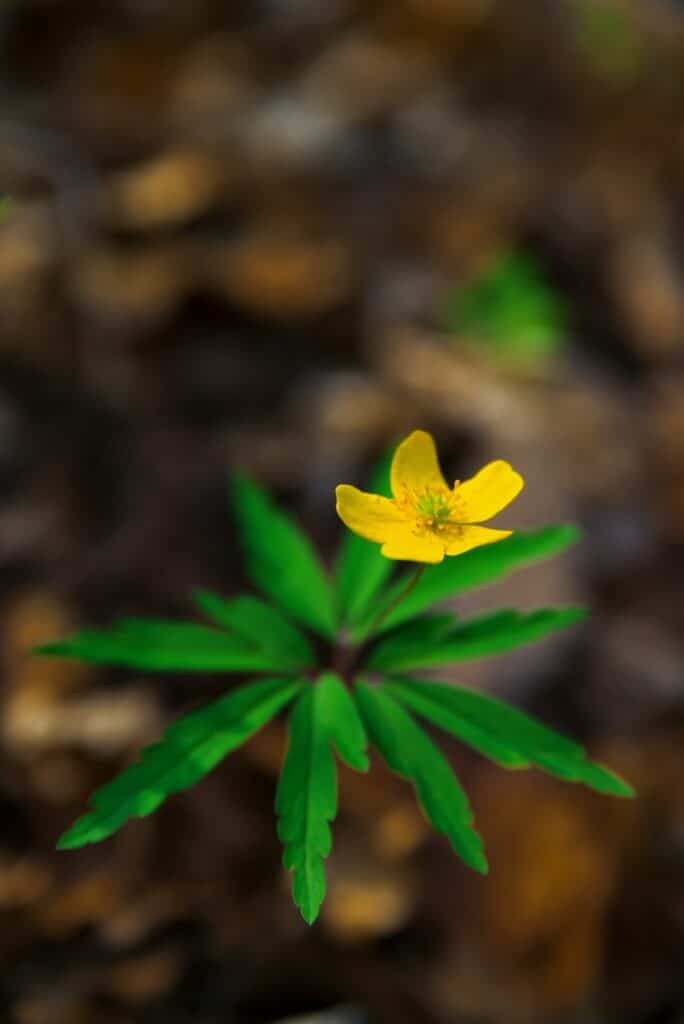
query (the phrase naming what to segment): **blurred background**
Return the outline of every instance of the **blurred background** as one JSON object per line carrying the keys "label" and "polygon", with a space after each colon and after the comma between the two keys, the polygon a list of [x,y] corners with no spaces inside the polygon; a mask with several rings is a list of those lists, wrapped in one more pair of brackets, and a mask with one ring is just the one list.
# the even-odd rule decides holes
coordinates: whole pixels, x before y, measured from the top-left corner
{"label": "blurred background", "polygon": [[[0,1019],[15,1024],[261,1024],[292,1019],[340,1024],[681,1024],[684,1020],[684,617],[681,580],[684,538],[684,320],[682,203],[684,198],[684,9],[673,0],[106,0],[4,0],[0,6],[0,192],[6,196],[0,223],[0,516],[2,711],[0,741]],[[591,620],[557,640],[462,669],[450,677],[501,695],[575,736],[638,787],[638,802],[613,801],[532,773],[505,773],[444,742],[471,795],[492,865],[488,879],[473,876],[424,824],[409,787],[376,764],[369,778],[344,772],[323,917],[309,930],[292,905],[274,825],[273,796],[285,736],[276,722],[196,787],[103,844],[59,854],[53,846],[96,787],[112,777],[174,716],[222,692],[226,680],[203,675],[148,676],[25,657],[29,645],[127,614],[189,617],[193,585],[235,594],[246,586],[226,499],[226,474],[238,466],[254,474],[306,526],[329,565],[341,535],[331,492],[338,481],[362,484],[387,446],[417,426],[434,432],[449,477],[465,478],[490,458],[508,458],[528,482],[499,525],[528,528],[566,520],[582,523],[585,539],[569,553],[459,602],[464,609],[587,602]]]}

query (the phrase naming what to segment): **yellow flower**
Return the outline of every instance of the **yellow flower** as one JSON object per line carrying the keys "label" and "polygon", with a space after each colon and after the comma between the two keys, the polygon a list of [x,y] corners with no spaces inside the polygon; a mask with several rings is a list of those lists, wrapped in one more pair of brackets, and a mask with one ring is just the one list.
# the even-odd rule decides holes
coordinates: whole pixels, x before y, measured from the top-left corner
{"label": "yellow flower", "polygon": [[336,488],[338,514],[347,527],[364,538],[382,544],[381,553],[387,558],[439,564],[445,556],[458,555],[472,548],[501,540],[510,535],[511,531],[486,528],[478,524],[493,517],[516,497],[524,485],[523,479],[507,462],[499,460],[488,463],[472,478],[463,482],[455,481],[453,488],[449,488],[442,475],[433,438],[428,432],[416,430],[397,447],[391,466],[391,499],[365,492],[344,483]]}

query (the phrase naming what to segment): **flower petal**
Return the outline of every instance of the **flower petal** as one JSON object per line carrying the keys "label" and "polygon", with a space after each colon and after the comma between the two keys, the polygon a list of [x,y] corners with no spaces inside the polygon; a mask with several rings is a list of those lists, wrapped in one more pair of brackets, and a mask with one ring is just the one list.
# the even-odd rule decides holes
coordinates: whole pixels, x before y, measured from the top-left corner
{"label": "flower petal", "polygon": [[391,490],[396,500],[403,501],[407,498],[407,490],[413,495],[424,492],[428,487],[434,491],[449,490],[441,471],[439,464],[434,440],[430,434],[421,430],[416,430],[409,435],[398,447],[394,455],[391,467]]}
{"label": "flower petal", "polygon": [[347,527],[364,538],[381,544],[389,537],[391,528],[407,523],[405,518],[392,500],[381,496],[364,492],[351,485],[343,484],[336,487],[336,506],[338,514]]}
{"label": "flower petal", "polygon": [[461,554],[473,548],[502,540],[511,535],[512,531],[502,530],[497,530],[479,526],[463,525],[465,526],[447,528],[442,535],[445,547],[445,554],[450,556]]}
{"label": "flower petal", "polygon": [[485,465],[475,476],[456,487],[456,493],[460,501],[458,518],[466,523],[475,523],[484,521],[494,516],[511,502],[523,488],[524,484],[523,478],[506,461],[496,460]]}
{"label": "flower petal", "polygon": [[381,550],[381,552],[386,558],[431,563],[442,562],[444,557],[444,542],[432,533],[416,534],[410,523],[394,525]]}

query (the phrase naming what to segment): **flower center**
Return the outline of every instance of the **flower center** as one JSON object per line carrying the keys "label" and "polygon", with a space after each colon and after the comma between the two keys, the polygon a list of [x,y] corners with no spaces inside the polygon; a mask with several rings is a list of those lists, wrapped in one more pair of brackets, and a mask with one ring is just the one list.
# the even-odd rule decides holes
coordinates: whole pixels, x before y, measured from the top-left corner
{"label": "flower center", "polygon": [[453,510],[453,503],[450,495],[441,491],[432,491],[426,488],[424,491],[415,493],[415,507],[422,527],[435,531],[442,531],[450,521]]}

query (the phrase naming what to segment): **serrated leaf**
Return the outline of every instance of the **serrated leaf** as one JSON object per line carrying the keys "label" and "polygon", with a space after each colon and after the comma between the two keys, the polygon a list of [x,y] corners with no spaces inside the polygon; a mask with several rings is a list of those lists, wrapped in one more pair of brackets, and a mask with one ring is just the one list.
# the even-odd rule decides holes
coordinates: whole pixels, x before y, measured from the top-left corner
{"label": "serrated leaf", "polygon": [[238,528],[246,560],[247,571],[253,583],[274,600],[295,619],[327,638],[332,637],[335,630],[335,617],[332,590],[307,537],[270,499],[260,487],[244,476],[236,476],[233,481],[232,491]]}
{"label": "serrated leaf", "polygon": [[405,689],[408,684],[413,692],[420,692],[425,698],[439,703],[455,715],[472,721],[508,742],[515,743],[518,749],[524,749],[530,753],[546,753],[557,752],[566,757],[574,758],[583,756],[583,749],[579,743],[566,737],[504,701],[473,690],[448,684],[402,676],[393,678],[385,685]]}
{"label": "serrated leaf", "polygon": [[335,768],[328,738],[317,715],[316,689],[312,688],[302,694],[290,716],[289,727],[289,743],[277,790],[276,810],[279,817],[278,834],[285,847],[283,858],[284,867],[293,871],[293,898],[308,924],[315,920],[324,897],[326,885],[323,860],[330,852],[332,840],[328,822],[335,817],[337,806]]}
{"label": "serrated leaf", "polygon": [[276,810],[279,817],[278,834],[284,845],[283,863],[286,868],[293,871],[293,899],[309,925],[316,919],[325,894],[326,884],[323,860],[331,851],[331,835],[329,824],[337,813],[337,787],[335,766],[331,744],[335,746],[339,755],[353,767],[363,771],[369,766],[365,752],[366,736],[354,703],[338,677],[328,672],[301,694],[289,718],[289,743],[276,794]]}
{"label": "serrated leaf", "polygon": [[302,667],[309,667],[315,663],[314,652],[306,637],[272,606],[252,595],[243,595],[227,600],[207,590],[197,589],[193,595],[196,604],[212,621],[236,634],[249,644],[293,661]]}
{"label": "serrated leaf", "polygon": [[[380,625],[379,633],[386,632],[421,613],[435,604],[474,588],[488,584],[504,577],[514,570],[561,552],[579,539],[581,531],[573,524],[560,524],[529,532],[516,531],[512,536],[496,543],[480,547],[453,558],[447,558],[440,564],[426,567],[417,585],[388,615]],[[382,596],[382,604],[386,607],[406,587],[408,577],[404,576]],[[365,638],[375,616],[368,614],[354,633],[358,640]]]}
{"label": "serrated leaf", "polygon": [[477,751],[501,766],[509,769],[526,768],[530,766],[530,761],[522,755],[514,743],[498,735],[482,724],[464,716],[455,714],[449,706],[424,691],[418,681],[412,682],[405,680],[390,680],[385,683],[386,691],[408,709],[447,731]]}
{"label": "serrated leaf", "polygon": [[[335,570],[335,590],[338,613],[341,623],[349,627],[363,618],[373,604],[374,599],[394,570],[394,563],[382,555],[378,545],[355,534],[349,530],[345,530]],[[383,458],[373,474],[369,489],[371,493],[391,497],[390,480],[390,469],[393,451]]]}
{"label": "serrated leaf", "polygon": [[475,691],[440,683],[407,678],[388,680],[384,685],[388,692],[411,710],[444,729],[483,754],[505,767],[522,768],[534,765],[566,781],[580,782],[601,792],[624,797],[634,796],[634,792],[628,784],[604,767],[589,760],[583,747],[506,703]]}
{"label": "serrated leaf", "polygon": [[540,609],[527,614],[512,610],[502,610],[456,624],[449,632],[429,643],[415,642],[408,627],[381,638],[369,654],[365,667],[373,670],[394,671],[422,668],[499,654],[524,644],[539,641],[550,633],[580,622],[586,617],[586,609],[573,606],[559,609]]}
{"label": "serrated leaf", "polygon": [[487,873],[487,864],[480,837],[472,826],[472,814],[466,795],[457,781],[446,759],[412,717],[390,694],[384,686],[371,687],[360,681],[356,684],[356,697],[369,737],[391,769],[413,783],[420,804],[428,820],[438,830],[447,835],[454,849],[468,866],[481,873]]}
{"label": "serrated leaf", "polygon": [[117,622],[109,629],[84,630],[65,640],[41,645],[33,650],[33,654],[72,658],[91,663],[118,665],[139,669],[162,671],[289,671],[301,668],[301,660],[252,646],[239,636],[196,624],[161,620],[124,619]]}
{"label": "serrated leaf", "polygon": [[289,679],[267,679],[247,685],[173,723],[157,743],[143,750],[140,758],[111,782],[94,793],[90,800],[93,810],[79,819],[59,840],[58,849],[72,848],[100,841],[114,832],[130,818],[147,816],[158,807],[168,795],[189,787],[210,771],[229,753],[240,745],[297,695],[303,684]]}

